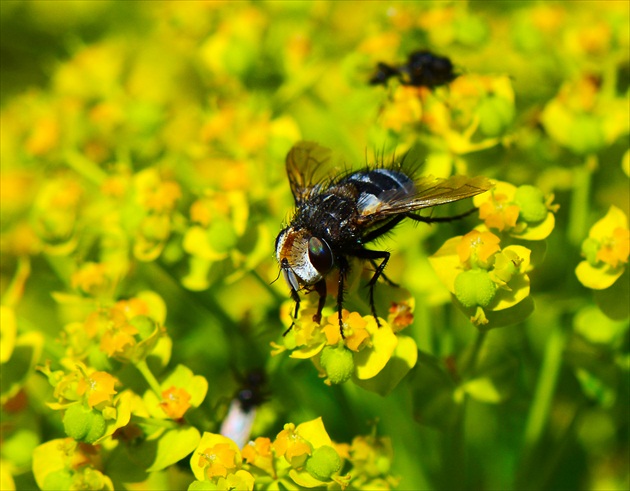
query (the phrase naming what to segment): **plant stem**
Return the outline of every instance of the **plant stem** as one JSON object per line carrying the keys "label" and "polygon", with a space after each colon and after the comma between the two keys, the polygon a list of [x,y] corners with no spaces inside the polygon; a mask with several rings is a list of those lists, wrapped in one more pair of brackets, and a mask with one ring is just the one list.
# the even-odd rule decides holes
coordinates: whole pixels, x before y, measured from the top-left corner
{"label": "plant stem", "polygon": [[138,424],[154,426],[169,429],[175,429],[183,427],[174,421],[165,419],[149,418],[133,415],[131,416],[131,421]]}
{"label": "plant stem", "polygon": [[559,323],[555,322],[546,345],[542,367],[540,371],[534,397],[525,427],[521,468],[520,474],[517,478],[516,488],[524,488],[528,487],[524,481],[529,479],[529,470],[536,446],[540,440],[547,422],[561,366],[566,339],[566,334]]}
{"label": "plant stem", "polygon": [[[444,477],[443,488],[448,489],[465,489],[467,477],[467,455],[465,429],[465,425],[467,409],[469,398],[468,394],[464,393],[460,404],[457,409],[456,419],[452,427],[446,435],[447,440],[444,445],[445,452],[442,460],[447,463],[444,468]],[[468,380],[474,377],[480,354],[487,336],[487,332],[477,331],[474,343],[463,360],[459,372],[460,380]]]}
{"label": "plant stem", "polygon": [[477,331],[477,333],[472,349],[462,363],[460,371],[460,375],[462,379],[469,379],[474,375],[478,359],[485,340],[488,332],[481,331]]}
{"label": "plant stem", "polygon": [[65,160],[66,164],[80,175],[87,180],[92,182],[97,185],[100,185],[107,177],[107,173],[102,170],[98,165],[86,157],[82,154],[75,150],[70,150],[65,153]]}
{"label": "plant stem", "polygon": [[569,212],[568,237],[570,243],[577,246],[585,239],[588,220],[591,183],[591,175],[598,166],[597,156],[593,154],[587,156],[583,166],[579,167],[574,170],[574,183]]}
{"label": "plant stem", "polygon": [[147,382],[150,387],[160,400],[162,397],[162,391],[159,384],[157,380],[150,370],[146,362],[146,360],[142,360],[135,365]]}

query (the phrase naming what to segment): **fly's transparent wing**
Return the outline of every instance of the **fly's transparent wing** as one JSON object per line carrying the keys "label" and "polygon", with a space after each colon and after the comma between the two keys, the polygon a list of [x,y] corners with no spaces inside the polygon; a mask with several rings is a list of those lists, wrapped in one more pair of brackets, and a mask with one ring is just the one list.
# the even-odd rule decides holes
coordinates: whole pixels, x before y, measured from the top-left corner
{"label": "fly's transparent wing", "polygon": [[311,196],[318,193],[321,189],[323,184],[328,181],[334,168],[331,150],[314,142],[302,141],[295,144],[289,152],[286,158],[286,168],[291,188],[295,201],[298,206],[304,202]]}
{"label": "fly's transparent wing", "polygon": [[415,189],[411,192],[391,193],[387,195],[378,196],[378,206],[368,207],[360,219],[361,223],[367,224],[382,220],[398,214],[416,211],[426,208],[454,202],[480,194],[489,190],[493,187],[492,181],[484,177],[477,177],[455,176],[445,179],[441,179],[430,176],[425,176],[414,181]]}
{"label": "fly's transparent wing", "polygon": [[256,408],[252,408],[247,411],[244,410],[239,400],[235,399],[231,402],[228,413],[221,426],[220,433],[234,441],[241,450],[249,441],[250,436],[256,413]]}

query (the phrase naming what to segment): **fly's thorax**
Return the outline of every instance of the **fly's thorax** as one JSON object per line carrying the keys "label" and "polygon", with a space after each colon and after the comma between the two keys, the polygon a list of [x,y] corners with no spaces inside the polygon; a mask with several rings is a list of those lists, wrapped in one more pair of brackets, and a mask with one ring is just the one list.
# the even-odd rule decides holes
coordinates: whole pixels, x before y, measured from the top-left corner
{"label": "fly's thorax", "polygon": [[313,285],[322,279],[334,266],[333,254],[325,239],[314,237],[308,230],[289,227],[281,232],[276,241],[276,255],[286,282],[294,292],[304,285]]}
{"label": "fly's thorax", "polygon": [[348,177],[347,181],[353,183],[358,192],[356,203],[358,212],[362,215],[369,215],[378,213],[382,206],[387,204],[392,201],[403,199],[411,195],[415,192],[415,185],[412,179],[403,172],[391,169],[383,168],[372,169],[372,170],[357,172]]}

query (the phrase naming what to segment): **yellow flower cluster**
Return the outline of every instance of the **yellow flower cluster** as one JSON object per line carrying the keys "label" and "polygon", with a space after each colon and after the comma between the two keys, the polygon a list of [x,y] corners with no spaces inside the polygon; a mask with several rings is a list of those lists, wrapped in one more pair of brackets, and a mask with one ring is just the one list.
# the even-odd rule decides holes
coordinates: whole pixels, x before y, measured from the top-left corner
{"label": "yellow flower cluster", "polygon": [[[393,456],[391,445],[388,439],[373,437],[356,437],[351,444],[339,444],[331,441],[320,417],[311,421],[297,425],[286,424],[273,440],[262,436],[250,442],[240,450],[233,441],[223,435],[204,433],[191,459],[191,467],[197,481],[191,485],[193,489],[202,489],[203,482],[211,482],[220,490],[236,489],[253,490],[255,484],[261,483],[268,487],[305,488],[325,488],[344,489],[349,486],[355,489],[392,489],[398,481],[390,476],[390,468]],[[341,474],[348,463],[350,467],[347,474]]]}
{"label": "yellow flower cluster", "polygon": [[[417,357],[417,347],[412,338],[398,333],[412,323],[413,316],[413,301],[392,304],[389,320],[379,319],[380,327],[372,315],[362,317],[358,312],[341,311],[343,336],[340,330],[338,313],[324,317],[319,325],[311,317],[316,311],[308,305],[300,311],[299,318],[283,338],[283,344],[272,343],[272,356],[286,351],[290,351],[290,357],[300,359],[311,359],[328,385],[342,383],[352,379],[358,384],[377,377],[380,373],[382,378],[388,377],[389,381],[387,391],[391,391],[410,369],[415,365]],[[397,368],[396,376],[382,374],[388,364]]]}

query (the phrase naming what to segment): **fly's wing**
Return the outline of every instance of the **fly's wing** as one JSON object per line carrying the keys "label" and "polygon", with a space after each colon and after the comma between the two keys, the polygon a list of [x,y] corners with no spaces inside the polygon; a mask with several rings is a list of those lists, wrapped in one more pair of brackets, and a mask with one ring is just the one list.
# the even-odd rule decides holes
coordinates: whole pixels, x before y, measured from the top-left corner
{"label": "fly's wing", "polygon": [[291,189],[297,206],[303,203],[310,197],[320,191],[323,185],[329,178],[331,171],[334,166],[331,150],[314,142],[302,141],[295,144],[289,152],[286,158],[286,167]]}
{"label": "fly's wing", "polygon": [[359,221],[365,225],[389,218],[394,215],[416,211],[426,208],[449,203],[457,201],[480,194],[489,190],[494,186],[490,180],[484,177],[453,176],[446,179],[441,179],[430,176],[425,176],[415,181],[413,190],[403,190],[383,193],[378,197],[376,206],[372,206],[365,209]]}
{"label": "fly's wing", "polygon": [[255,407],[248,411],[245,411],[238,400],[232,400],[228,413],[221,426],[220,434],[229,438],[237,443],[238,447],[242,449],[249,440],[256,413]]}

